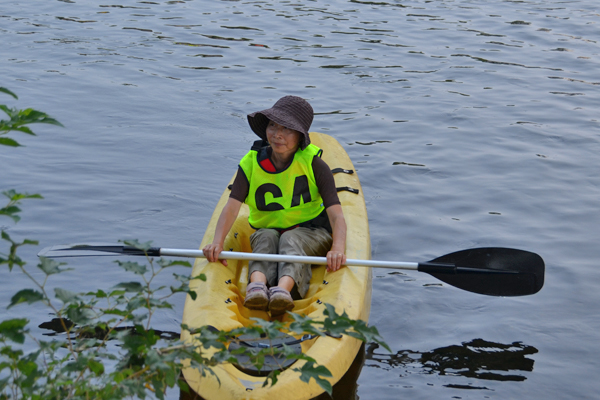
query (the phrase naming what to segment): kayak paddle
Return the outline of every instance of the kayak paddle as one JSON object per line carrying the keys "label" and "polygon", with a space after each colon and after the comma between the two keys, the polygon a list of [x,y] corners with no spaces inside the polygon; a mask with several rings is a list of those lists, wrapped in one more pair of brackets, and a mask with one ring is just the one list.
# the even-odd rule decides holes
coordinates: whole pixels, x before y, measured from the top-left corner
{"label": "kayak paddle", "polygon": [[[545,266],[543,259],[535,253],[517,249],[489,247],[491,248],[476,248],[454,252],[424,263],[347,259],[345,266],[354,266],[414,270],[427,273],[446,283],[461,289],[475,293],[496,296],[522,296],[536,293],[543,287]],[[115,244],[74,244],[70,245],[59,245],[46,248],[39,252],[37,256],[50,258],[110,255],[127,255],[156,257],[163,256],[199,258],[204,257],[202,250],[178,249],[152,247],[145,251],[131,246]],[[300,256],[223,251],[220,255],[220,259],[307,263],[321,265],[327,265],[327,257]]]}

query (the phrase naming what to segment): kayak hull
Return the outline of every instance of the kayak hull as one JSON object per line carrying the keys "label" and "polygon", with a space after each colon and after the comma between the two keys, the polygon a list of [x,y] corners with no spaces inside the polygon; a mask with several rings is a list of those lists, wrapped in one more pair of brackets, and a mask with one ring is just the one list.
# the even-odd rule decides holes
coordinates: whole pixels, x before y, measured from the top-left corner
{"label": "kayak hull", "polygon": [[[193,328],[209,325],[221,330],[229,330],[250,325],[253,318],[270,319],[267,312],[246,309],[243,304],[247,284],[248,262],[240,260],[228,260],[227,268],[219,263],[210,263],[205,259],[196,259],[191,276],[205,274],[207,281],[193,280],[190,286],[198,295],[195,300],[188,296],[185,303],[182,323]],[[299,374],[291,369],[302,366],[303,361],[297,361],[291,368],[282,372],[274,386],[262,387],[266,377],[249,375],[228,362],[212,368],[214,374],[209,373],[204,376],[197,369],[189,367],[183,370],[184,378],[192,390],[206,400],[274,399],[287,400],[309,400],[323,393],[323,389],[313,380],[308,383],[300,381]],[[370,267],[344,267],[335,273],[327,273],[325,266],[313,266],[310,288],[304,299],[295,302],[294,313],[307,315],[316,320],[322,319],[326,303],[334,305],[338,313],[346,312],[350,318],[368,321],[371,299],[372,276]],[[348,229],[345,255],[349,258],[370,260],[371,248],[365,201],[357,173],[334,173],[336,187],[356,189],[358,193],[346,190],[338,191]],[[361,341],[347,336],[339,338],[321,337],[302,342],[302,351],[316,360],[318,364],[327,367],[332,374],[330,381],[332,385],[341,379],[351,366],[361,346]],[[311,142],[324,150],[322,157],[333,170],[337,168],[354,171],[354,167],[341,145],[333,137],[311,131]],[[243,252],[251,252],[249,237],[254,231],[248,224],[248,208],[244,203],[225,243],[224,250]],[[218,218],[229,197],[229,190],[225,190],[218,203],[204,235],[200,248],[212,242]],[[182,340],[194,341],[187,331],[182,331]]]}

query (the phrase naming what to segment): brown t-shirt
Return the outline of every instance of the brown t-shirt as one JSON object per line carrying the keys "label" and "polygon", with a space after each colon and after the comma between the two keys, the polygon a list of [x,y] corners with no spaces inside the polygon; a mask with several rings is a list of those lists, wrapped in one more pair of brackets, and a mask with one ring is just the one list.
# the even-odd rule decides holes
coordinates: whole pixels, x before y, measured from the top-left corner
{"label": "brown t-shirt", "polygon": [[[337,204],[341,204],[339,200],[332,172],[327,164],[319,157],[314,157],[312,161],[312,167],[319,192],[323,200],[323,204],[326,209],[331,206]],[[238,171],[231,190],[230,197],[242,202],[244,202],[249,192],[249,183],[245,174],[241,167],[238,167]]]}

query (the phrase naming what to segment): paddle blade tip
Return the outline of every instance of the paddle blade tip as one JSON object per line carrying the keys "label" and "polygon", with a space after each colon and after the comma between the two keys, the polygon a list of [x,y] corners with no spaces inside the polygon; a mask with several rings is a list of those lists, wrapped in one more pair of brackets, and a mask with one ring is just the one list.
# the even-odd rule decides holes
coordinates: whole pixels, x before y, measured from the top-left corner
{"label": "paddle blade tip", "polygon": [[446,272],[442,269],[428,270],[419,268],[444,282],[461,289],[480,294],[506,297],[531,295],[540,291],[544,285],[545,275],[545,264],[543,260],[538,254],[523,250],[504,248],[474,248],[476,249],[463,250],[443,256],[424,264],[441,265],[446,264],[450,266]]}
{"label": "paddle blade tip", "polygon": [[147,254],[153,256],[157,253],[157,249],[151,248],[146,251],[129,246],[125,246],[120,244],[108,243],[82,243],[78,244],[56,245],[44,248],[38,253],[38,257],[54,258],[71,257],[100,256],[136,255],[145,255]]}

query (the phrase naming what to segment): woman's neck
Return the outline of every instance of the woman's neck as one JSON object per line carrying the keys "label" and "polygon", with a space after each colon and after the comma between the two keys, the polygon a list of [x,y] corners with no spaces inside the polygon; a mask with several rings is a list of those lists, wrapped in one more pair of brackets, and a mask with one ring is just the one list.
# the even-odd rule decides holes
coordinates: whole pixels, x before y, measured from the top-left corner
{"label": "woman's neck", "polygon": [[279,171],[284,169],[292,162],[295,153],[291,153],[290,155],[284,156],[271,151],[271,155],[270,156],[271,160],[277,171]]}

